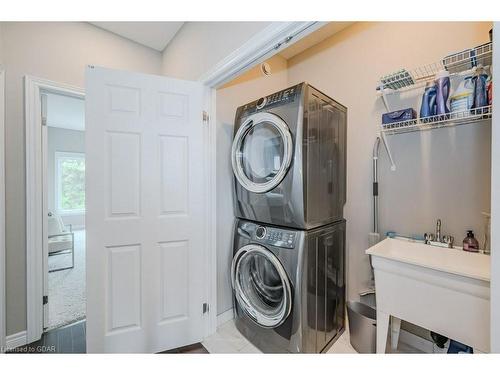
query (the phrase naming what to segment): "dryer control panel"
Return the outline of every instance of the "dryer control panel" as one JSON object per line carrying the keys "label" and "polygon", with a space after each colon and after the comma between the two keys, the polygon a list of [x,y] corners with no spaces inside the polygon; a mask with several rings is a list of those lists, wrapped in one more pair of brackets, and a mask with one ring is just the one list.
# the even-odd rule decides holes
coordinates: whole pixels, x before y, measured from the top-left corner
{"label": "dryer control panel", "polygon": [[264,98],[259,99],[257,103],[257,107],[259,107],[259,102],[263,100],[265,101],[265,106],[270,106],[277,103],[285,103],[289,101],[291,101],[295,98],[296,88],[297,87],[291,87],[291,88],[281,91],[275,93],[268,96]]}
{"label": "dryer control panel", "polygon": [[284,230],[270,227],[258,226],[255,231],[254,234],[255,239],[262,243],[267,244],[271,246],[281,247],[293,249],[295,247],[297,238],[297,233],[293,231]]}
{"label": "dryer control panel", "polygon": [[280,91],[261,98],[256,101],[247,104],[241,108],[247,115],[249,115],[260,110],[264,108],[271,108],[275,106],[282,105],[294,101],[297,96],[300,92],[301,88],[304,85],[300,84]]}

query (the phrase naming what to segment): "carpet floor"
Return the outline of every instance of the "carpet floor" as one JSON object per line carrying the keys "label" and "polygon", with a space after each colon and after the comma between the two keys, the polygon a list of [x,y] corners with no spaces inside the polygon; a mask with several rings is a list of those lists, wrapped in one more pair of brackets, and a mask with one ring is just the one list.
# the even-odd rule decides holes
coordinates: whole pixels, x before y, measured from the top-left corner
{"label": "carpet floor", "polygon": [[[48,277],[49,285],[49,324],[48,329],[53,329],[84,319],[86,310],[85,279],[85,230],[75,231],[75,267],[72,269],[50,272]],[[71,266],[71,254],[62,254],[49,257],[49,269]]]}

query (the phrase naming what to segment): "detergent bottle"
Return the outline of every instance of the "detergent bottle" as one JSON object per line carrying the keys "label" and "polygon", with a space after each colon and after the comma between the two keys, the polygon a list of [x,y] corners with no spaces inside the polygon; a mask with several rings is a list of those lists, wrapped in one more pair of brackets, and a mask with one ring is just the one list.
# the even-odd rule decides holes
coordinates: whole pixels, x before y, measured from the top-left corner
{"label": "detergent bottle", "polygon": [[450,99],[450,108],[452,113],[459,112],[464,112],[470,110],[472,107],[474,95],[474,85],[472,79],[472,74],[467,74],[460,83],[458,87],[452,95]]}
{"label": "detergent bottle", "polygon": [[437,111],[436,115],[443,115],[449,113],[450,111],[448,107],[448,99],[450,91],[450,77],[449,72],[445,70],[440,70],[436,75],[435,81],[437,89],[436,99]]}
{"label": "detergent bottle", "polygon": [[425,118],[436,115],[436,99],[437,89],[436,85],[433,83],[425,87],[424,93],[422,98],[422,102],[420,110],[420,118],[425,122],[429,120],[429,119],[426,120]]}
{"label": "detergent bottle", "polygon": [[488,106],[487,86],[486,82],[488,77],[482,65],[480,64],[476,67],[476,71],[472,79],[474,87],[474,95],[472,108],[476,110],[482,107]]}

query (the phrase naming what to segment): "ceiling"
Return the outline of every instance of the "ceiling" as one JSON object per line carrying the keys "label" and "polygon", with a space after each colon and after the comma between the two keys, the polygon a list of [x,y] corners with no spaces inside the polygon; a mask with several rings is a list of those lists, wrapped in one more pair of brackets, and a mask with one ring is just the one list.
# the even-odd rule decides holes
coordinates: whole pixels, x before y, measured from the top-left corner
{"label": "ceiling", "polygon": [[[138,43],[156,50],[162,52],[173,38],[181,27],[183,26],[184,22],[91,22],[93,25]],[[306,36],[279,53],[283,58],[288,59],[319,43],[349,26],[355,22],[330,22],[313,33]]]}
{"label": "ceiling", "polygon": [[91,24],[143,45],[162,52],[185,22],[91,22]]}
{"label": "ceiling", "polygon": [[311,47],[321,42],[331,36],[337,33],[351,25],[355,22],[329,22],[324,26],[301,39],[287,48],[283,50],[278,54],[287,60]]}
{"label": "ceiling", "polygon": [[85,104],[83,99],[55,94],[51,93],[47,93],[47,126],[67,129],[84,131],[85,127]]}

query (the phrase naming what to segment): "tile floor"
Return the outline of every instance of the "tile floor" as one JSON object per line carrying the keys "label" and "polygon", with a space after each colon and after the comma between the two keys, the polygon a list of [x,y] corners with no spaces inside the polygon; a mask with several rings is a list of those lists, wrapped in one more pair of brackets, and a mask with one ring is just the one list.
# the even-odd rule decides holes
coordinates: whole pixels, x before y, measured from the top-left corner
{"label": "tile floor", "polygon": [[[237,329],[233,320],[232,320],[219,326],[215,334],[206,338],[202,343],[209,353],[216,354],[230,353],[251,354],[261,353],[261,351],[248,341]],[[357,352],[351,345],[348,330],[346,329],[345,331],[337,340],[327,352],[327,354],[357,354]],[[423,353],[416,349],[404,343],[400,342],[396,353]],[[390,352],[389,346],[386,352]]]}
{"label": "tile floor", "polygon": [[[216,353],[220,354],[225,353],[229,353],[252,354],[261,353],[261,351],[248,341],[237,329],[232,320],[218,327],[217,332],[213,335],[205,339],[202,343],[209,353]],[[349,336],[347,330],[333,345],[328,351],[327,353],[345,353],[354,354],[358,353],[352,347],[349,342]]]}
{"label": "tile floor", "polygon": [[[231,353],[242,354],[258,354],[262,352],[252,344],[237,330],[233,320],[219,326],[215,334],[207,338],[200,344],[195,344],[167,351],[162,353],[183,354],[202,354],[206,353],[219,354]],[[14,349],[10,353],[85,353],[85,320],[65,327],[46,332],[39,341],[25,346]],[[351,346],[347,329],[338,339],[327,352],[329,354],[357,354],[356,350]],[[400,341],[397,353],[423,353],[416,349]],[[387,352],[390,352],[389,347]]]}

